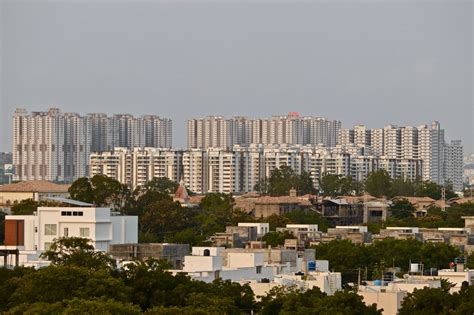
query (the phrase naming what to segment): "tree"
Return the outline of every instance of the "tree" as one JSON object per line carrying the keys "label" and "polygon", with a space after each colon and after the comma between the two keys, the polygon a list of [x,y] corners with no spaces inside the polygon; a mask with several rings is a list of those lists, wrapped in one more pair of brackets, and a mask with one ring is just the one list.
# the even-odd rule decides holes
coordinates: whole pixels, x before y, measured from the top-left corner
{"label": "tree", "polygon": [[267,233],[262,237],[262,241],[263,241],[268,245],[273,246],[271,247],[276,247],[280,245],[284,245],[286,239],[295,239],[296,237],[291,233],[287,231],[283,232],[274,232],[272,231]]}
{"label": "tree", "polygon": [[450,310],[456,308],[455,301],[448,292],[440,288],[426,288],[422,289],[415,289],[414,292],[408,294],[405,298],[399,311],[399,315],[418,314],[451,314]]}
{"label": "tree", "polygon": [[196,220],[204,235],[211,235],[224,229],[228,225],[232,223],[233,213],[233,205],[234,201],[231,195],[219,193],[209,193],[202,199],[200,204],[201,212],[197,215]]}
{"label": "tree", "polygon": [[9,300],[11,306],[15,306],[23,304],[29,304],[37,302],[52,303],[59,302],[70,299],[75,297],[85,299],[101,298],[102,297],[124,302],[128,301],[128,290],[121,279],[115,278],[104,270],[94,271],[85,268],[72,266],[55,266],[53,265],[27,274],[18,279],[18,286],[12,294]]}
{"label": "tree", "polygon": [[264,217],[258,219],[259,222],[268,223],[269,223],[269,230],[271,231],[275,231],[277,227],[284,227],[288,224],[292,223],[290,219],[289,218],[285,216],[281,216],[276,214],[273,214],[265,218],[262,218]]}
{"label": "tree", "polygon": [[380,310],[377,310],[376,305],[366,306],[361,297],[354,292],[342,291],[336,292],[333,296],[329,296],[321,292],[319,288],[314,288],[301,293],[295,290],[287,290],[279,288],[274,288],[267,296],[262,298],[261,305],[261,314],[265,315],[269,314],[273,315],[276,314],[342,314],[346,315],[353,314],[364,314],[371,315],[382,314]]}
{"label": "tree", "polygon": [[110,270],[115,268],[115,261],[104,252],[96,251],[88,239],[77,237],[62,237],[55,240],[47,250],[41,254],[41,257],[50,260],[53,265],[64,266],[69,266],[84,267],[90,270]]}
{"label": "tree", "polygon": [[269,181],[267,177],[263,178],[261,178],[255,185],[254,190],[260,194],[265,195],[267,195],[269,192]]}
{"label": "tree", "polygon": [[415,211],[415,209],[414,205],[410,203],[407,199],[401,199],[393,202],[394,203],[390,206],[390,210],[393,217],[402,219],[405,218],[412,217],[413,215],[413,211]]}
{"label": "tree", "polygon": [[38,314],[42,315],[57,314],[96,314],[115,315],[142,314],[141,310],[138,306],[109,299],[96,299],[92,300],[73,298],[73,299],[60,302],[51,303],[39,302],[28,304],[23,304],[15,307],[10,310],[9,313],[16,314]]}
{"label": "tree", "polygon": [[374,172],[370,173],[366,180],[365,185],[365,190],[371,195],[376,197],[389,196],[391,189],[391,180],[390,176],[387,171],[383,170],[379,170]]}
{"label": "tree", "polygon": [[350,177],[345,177],[341,175],[329,174],[325,173],[319,181],[320,190],[322,191],[323,195],[333,197],[352,194],[352,190],[354,186]]}
{"label": "tree", "polygon": [[416,196],[423,197],[429,197],[437,200],[441,199],[441,187],[435,183],[433,182],[427,181],[423,181],[416,189]]}
{"label": "tree", "polygon": [[62,205],[61,203],[57,202],[49,201],[45,200],[35,201],[32,199],[25,199],[16,204],[14,204],[11,208],[12,213],[15,215],[30,215],[34,213],[37,209],[38,207],[57,206]]}
{"label": "tree", "polygon": [[82,177],[73,182],[69,188],[68,191],[72,199],[80,201],[89,203],[93,203],[94,201],[94,193],[91,182],[88,177]]}
{"label": "tree", "polygon": [[306,172],[302,172],[301,174],[297,174],[290,166],[283,166],[273,170],[270,177],[261,180],[255,185],[255,190],[263,194],[268,194],[272,196],[285,196],[289,194],[290,189],[294,188],[299,195],[309,194],[314,192],[314,185],[311,176]]}
{"label": "tree", "polygon": [[153,190],[154,190],[161,193],[168,194],[174,194],[176,191],[179,185],[177,182],[173,181],[166,177],[156,177],[144,184],[144,189],[148,191]]}
{"label": "tree", "polygon": [[412,181],[403,179],[404,178],[397,178],[392,180],[391,187],[390,197],[400,196],[404,196],[409,197],[414,196],[416,187],[415,185]]}
{"label": "tree", "polygon": [[129,189],[126,185],[122,184],[116,180],[104,175],[95,175],[90,179],[85,177],[77,179],[70,187],[68,190],[72,199],[93,204],[100,207],[109,206],[116,210],[121,210],[129,198],[131,193]]}
{"label": "tree", "polygon": [[301,209],[297,209],[283,215],[283,217],[288,218],[291,223],[298,224],[318,224],[318,231],[325,231],[329,228],[330,224],[327,219],[322,216],[314,211],[305,211]]}

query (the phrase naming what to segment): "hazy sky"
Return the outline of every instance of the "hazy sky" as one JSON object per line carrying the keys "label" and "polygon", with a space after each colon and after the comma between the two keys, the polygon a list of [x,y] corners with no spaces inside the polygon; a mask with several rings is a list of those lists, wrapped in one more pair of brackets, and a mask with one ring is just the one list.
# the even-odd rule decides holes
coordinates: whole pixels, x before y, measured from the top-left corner
{"label": "hazy sky", "polygon": [[461,138],[465,145],[465,151],[474,151],[473,36],[473,1],[333,1],[142,1],[40,1],[0,0],[1,89],[0,150],[11,150],[11,115],[16,107],[24,107],[30,110],[45,110],[51,106],[84,114],[88,112],[155,114],[173,119],[174,145],[180,147],[186,145],[186,119],[209,115],[242,115],[264,117],[291,111],[341,120],[345,128],[360,123],[373,127],[381,127],[390,123],[417,126],[437,119],[446,130],[446,140]]}

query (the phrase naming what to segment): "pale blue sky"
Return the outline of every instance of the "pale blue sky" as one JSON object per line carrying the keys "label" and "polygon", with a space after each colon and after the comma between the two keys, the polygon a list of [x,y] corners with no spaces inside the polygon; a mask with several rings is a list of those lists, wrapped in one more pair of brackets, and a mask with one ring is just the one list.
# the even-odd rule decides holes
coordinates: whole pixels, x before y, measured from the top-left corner
{"label": "pale blue sky", "polygon": [[173,119],[175,146],[185,146],[186,120],[211,114],[261,116],[265,117],[294,111],[341,120],[345,128],[361,122],[371,127],[381,127],[390,123],[415,126],[438,119],[445,129],[447,139],[462,139],[467,151],[474,151],[473,40],[473,1],[213,1],[19,1],[2,1],[0,16],[1,87],[0,150],[11,150],[11,115],[15,107],[24,107],[30,110],[45,110],[51,106],[84,114],[88,112],[155,114]]}

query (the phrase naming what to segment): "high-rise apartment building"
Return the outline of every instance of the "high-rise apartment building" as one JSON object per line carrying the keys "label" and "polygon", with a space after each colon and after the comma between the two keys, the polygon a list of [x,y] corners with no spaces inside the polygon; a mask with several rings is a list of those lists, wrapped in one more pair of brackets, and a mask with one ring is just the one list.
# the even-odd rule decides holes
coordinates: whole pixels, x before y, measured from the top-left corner
{"label": "high-rise apartment building", "polygon": [[[435,121],[429,126],[425,125],[417,127],[408,126],[400,127],[393,125],[386,126],[382,129],[371,129],[367,132],[364,126],[359,125],[351,129],[341,129],[339,132],[338,141],[339,145],[347,150],[353,145],[359,147],[364,145],[370,149],[364,151],[364,155],[373,155],[381,158],[390,160],[395,159],[408,161],[421,160],[422,164],[414,166],[417,173],[421,168],[421,178],[444,186],[449,180],[458,189],[462,189],[462,175],[460,175],[458,163],[459,159],[459,149],[462,153],[462,146],[460,142],[445,143],[444,131],[440,126],[439,122]],[[392,164],[388,162],[384,164],[388,170]],[[412,172],[405,167],[404,174]],[[413,166],[412,161],[407,165]],[[450,152],[445,152],[445,150],[450,150]]]}
{"label": "high-rise apartment building", "polygon": [[116,147],[123,147],[130,148],[147,146],[169,148],[172,144],[171,120],[149,115],[137,118],[130,115],[115,115],[109,118],[106,114],[95,113],[84,116],[74,113],[63,113],[58,109],[52,108],[46,112],[33,112],[29,113],[24,109],[17,109],[13,116],[13,162],[15,169],[14,180],[44,180],[60,182],[71,182],[78,178],[89,175],[89,158],[91,152],[100,152],[111,151]]}
{"label": "high-rise apartment building", "polygon": [[48,112],[32,112],[30,115],[25,109],[17,109],[14,114],[13,121],[13,148],[14,180],[45,180],[62,182],[65,181],[65,163],[69,158],[65,159],[65,154],[70,151],[65,149],[65,118],[58,109],[51,108]]}
{"label": "high-rise apartment building", "polygon": [[247,146],[254,144],[272,145],[277,144],[300,145],[312,144],[313,145],[322,145],[330,147],[335,146],[337,142],[337,136],[341,125],[340,121],[330,121],[324,118],[316,117],[302,117],[297,113],[290,113],[285,116],[276,116],[266,119],[253,119],[238,116],[227,119],[220,116],[211,116],[201,119],[193,119],[188,121],[187,129],[188,145],[189,148],[195,148],[206,149],[212,147],[232,148],[234,145]]}
{"label": "high-rise apartment building", "polygon": [[450,143],[445,145],[444,151],[445,175],[445,182],[452,185],[453,190],[456,192],[462,192],[463,188],[463,148],[461,140],[454,140]]}
{"label": "high-rise apartment building", "polygon": [[410,180],[414,180],[421,175],[421,161],[416,159],[394,159],[345,153],[335,148],[329,148],[314,146],[300,146],[276,145],[272,146],[252,145],[246,147],[237,145],[231,150],[222,148],[190,149],[183,151],[156,148],[134,149],[118,148],[113,152],[96,153],[91,155],[91,176],[102,173],[134,188],[140,186],[155,177],[167,177],[175,181],[183,180],[186,187],[192,191],[198,193],[218,192],[225,193],[249,192],[254,190],[256,184],[261,180],[269,176],[278,168],[285,166],[290,167],[297,174],[307,172],[313,180],[315,188],[319,188],[319,181],[324,174],[332,174],[350,177],[355,180],[364,181],[370,173],[379,169],[384,169],[394,178],[404,178]]}

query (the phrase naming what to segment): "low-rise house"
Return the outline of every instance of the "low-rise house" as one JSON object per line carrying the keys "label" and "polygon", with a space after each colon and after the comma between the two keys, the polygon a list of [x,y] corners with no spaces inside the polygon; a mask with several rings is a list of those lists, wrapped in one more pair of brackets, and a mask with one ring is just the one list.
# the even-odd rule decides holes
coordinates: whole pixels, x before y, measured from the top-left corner
{"label": "low-rise house", "polygon": [[363,209],[362,205],[358,202],[354,203],[350,203],[346,198],[342,198],[329,199],[325,199],[317,203],[316,207],[323,217],[325,217],[333,226],[338,225],[347,225],[358,224],[362,223],[363,217]]}
{"label": "low-rise house", "polygon": [[265,223],[253,222],[247,223],[239,222],[238,225],[240,227],[255,227],[257,230],[257,237],[262,237],[267,233],[269,232],[269,223]]}
{"label": "low-rise house", "polygon": [[25,181],[17,183],[2,185],[0,187],[0,206],[6,206],[8,207],[18,203],[24,200],[30,199],[37,201],[53,198],[68,198],[69,194],[68,190],[71,185],[57,184],[46,181],[36,180],[34,181]]}
{"label": "low-rise house", "polygon": [[369,201],[365,202],[364,206],[363,217],[363,222],[364,224],[371,223],[378,223],[386,221],[387,217],[387,211],[388,205],[386,201],[384,200],[380,200],[382,201]]}
{"label": "low-rise house", "polygon": [[367,226],[337,226],[334,228],[329,228],[327,233],[322,234],[320,238],[310,245],[316,245],[320,243],[327,243],[333,240],[350,240],[352,243],[357,244],[369,243],[372,242],[372,234],[368,230]]}
{"label": "low-rise house", "polygon": [[234,207],[248,213],[252,213],[256,217],[261,217],[265,218],[274,214],[279,215],[283,215],[298,209],[308,210],[312,207],[312,203],[306,198],[294,196],[282,196],[278,197],[266,196],[257,196],[253,194],[247,194],[235,199]]}
{"label": "low-rise house", "polygon": [[225,233],[217,233],[209,238],[214,246],[223,246],[238,247],[242,248],[251,242],[257,241],[257,226],[227,226]]}
{"label": "low-rise house", "polygon": [[417,227],[388,227],[384,229],[381,229],[378,235],[374,235],[373,238],[374,240],[387,238],[389,237],[401,240],[411,239],[415,239],[419,241],[423,241],[423,235],[419,232],[419,228]]}
{"label": "low-rise house", "polygon": [[318,224],[288,224],[283,228],[276,228],[277,232],[288,232],[297,238],[295,239],[289,239],[285,241],[285,247],[298,248],[305,248],[311,242],[319,238],[320,238],[321,232],[318,231]]}

